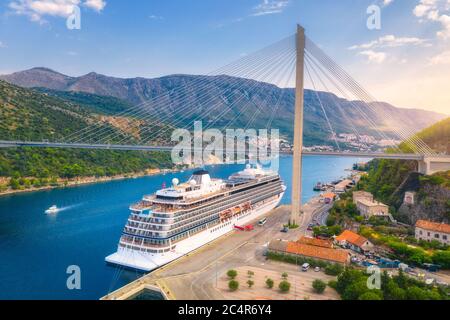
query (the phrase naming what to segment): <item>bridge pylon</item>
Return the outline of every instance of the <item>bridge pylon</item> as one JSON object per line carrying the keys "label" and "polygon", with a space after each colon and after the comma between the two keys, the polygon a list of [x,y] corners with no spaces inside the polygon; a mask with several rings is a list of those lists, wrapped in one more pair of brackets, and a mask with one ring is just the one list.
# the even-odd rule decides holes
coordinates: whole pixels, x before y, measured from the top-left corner
{"label": "bridge pylon", "polygon": [[303,138],[303,123],[304,101],[304,66],[305,44],[305,31],[303,27],[297,24],[296,47],[296,76],[295,99],[294,133],[293,167],[292,168],[292,194],[291,199],[292,199],[290,223],[294,225],[298,223],[301,214],[302,202],[301,196],[302,192],[302,160]]}

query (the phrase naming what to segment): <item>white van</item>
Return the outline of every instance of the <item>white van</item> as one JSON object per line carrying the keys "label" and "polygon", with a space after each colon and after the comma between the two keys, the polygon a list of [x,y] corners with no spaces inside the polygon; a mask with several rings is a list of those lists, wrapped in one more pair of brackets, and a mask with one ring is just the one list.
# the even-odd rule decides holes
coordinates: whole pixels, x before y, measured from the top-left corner
{"label": "white van", "polygon": [[261,226],[265,225],[267,221],[267,218],[262,218],[264,219],[259,220],[258,225]]}
{"label": "white van", "polygon": [[310,267],[310,264],[306,263],[304,263],[301,268],[302,268],[303,273],[304,272],[307,272]]}

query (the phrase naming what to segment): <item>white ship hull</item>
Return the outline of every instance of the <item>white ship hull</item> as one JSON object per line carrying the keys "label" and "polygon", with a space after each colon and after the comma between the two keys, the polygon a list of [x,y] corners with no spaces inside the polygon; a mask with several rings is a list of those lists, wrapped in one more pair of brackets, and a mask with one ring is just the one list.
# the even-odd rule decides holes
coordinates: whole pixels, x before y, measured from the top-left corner
{"label": "white ship hull", "polygon": [[226,222],[219,224],[193,235],[186,239],[177,242],[174,250],[164,253],[147,253],[121,247],[119,247],[117,252],[104,258],[106,262],[119,265],[130,268],[146,271],[151,271],[183,256],[226,234],[235,230],[234,225],[243,226],[261,217],[268,212],[274,209],[280,202],[284,194],[284,192],[275,199],[258,207],[253,209],[246,213],[232,218]]}

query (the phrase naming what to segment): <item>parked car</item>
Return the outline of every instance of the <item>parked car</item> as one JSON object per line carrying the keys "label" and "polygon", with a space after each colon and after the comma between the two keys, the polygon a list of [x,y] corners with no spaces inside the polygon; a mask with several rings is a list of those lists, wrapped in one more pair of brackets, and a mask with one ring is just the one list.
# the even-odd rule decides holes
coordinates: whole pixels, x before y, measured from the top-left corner
{"label": "parked car", "polygon": [[287,226],[284,226],[281,230],[281,232],[286,233],[288,233],[289,229]]}
{"label": "parked car", "polygon": [[303,272],[307,272],[309,270],[310,266],[310,264],[306,263],[305,262],[302,266],[302,270]]}
{"label": "parked car", "polygon": [[319,267],[315,267],[314,270],[316,272],[320,272],[321,268]]}

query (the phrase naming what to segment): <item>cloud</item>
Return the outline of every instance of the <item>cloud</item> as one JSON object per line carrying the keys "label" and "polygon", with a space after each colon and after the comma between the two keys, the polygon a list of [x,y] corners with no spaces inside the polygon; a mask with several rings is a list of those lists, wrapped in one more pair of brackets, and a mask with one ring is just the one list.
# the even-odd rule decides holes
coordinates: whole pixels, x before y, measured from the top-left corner
{"label": "cloud", "polygon": [[0,48],[6,48],[6,46],[1,40],[0,43]]}
{"label": "cloud", "polygon": [[367,57],[369,62],[380,64],[385,61],[387,56],[385,52],[378,52],[370,50],[367,50],[359,52],[359,54]]}
{"label": "cloud", "polygon": [[99,12],[103,10],[106,5],[106,1],[102,0],[27,0],[16,0],[9,2],[8,6],[15,14],[28,16],[33,21],[43,23],[43,16],[53,16],[65,18],[69,17],[73,12],[75,6],[81,5]]}
{"label": "cloud", "polygon": [[383,0],[383,6],[385,7],[390,5],[394,0]]}
{"label": "cloud", "polygon": [[363,50],[379,48],[389,48],[405,46],[409,45],[420,46],[429,46],[428,40],[414,37],[397,37],[393,35],[388,35],[380,37],[376,40],[366,43],[349,47],[350,50]]}
{"label": "cloud", "polygon": [[420,19],[421,22],[428,21],[440,23],[442,29],[436,33],[439,38],[446,40],[450,39],[450,0],[421,0],[415,7],[413,11],[413,14]]}
{"label": "cloud", "polygon": [[433,57],[429,60],[429,63],[432,65],[450,65],[450,50],[446,51],[445,51]]}
{"label": "cloud", "polygon": [[84,6],[88,7],[95,10],[95,11],[99,12],[103,10],[106,5],[106,1],[102,0],[87,0],[84,2]]}
{"label": "cloud", "polygon": [[260,16],[273,14],[282,13],[288,4],[290,0],[263,0],[260,4],[254,7],[253,10],[254,12],[250,15],[255,16]]}
{"label": "cloud", "polygon": [[164,17],[156,15],[149,15],[149,19],[156,20],[163,20],[164,18]]}

